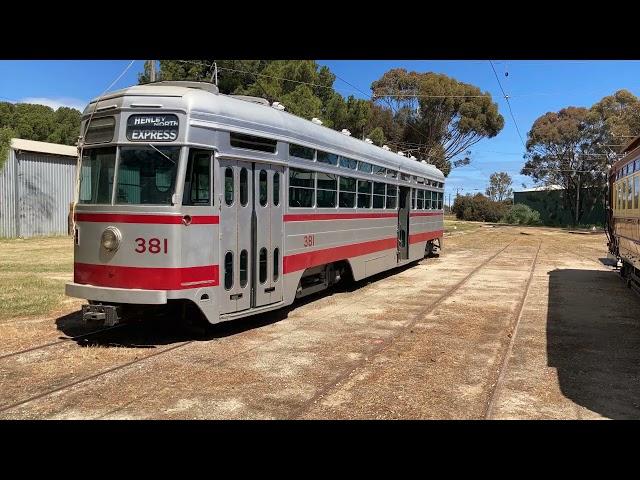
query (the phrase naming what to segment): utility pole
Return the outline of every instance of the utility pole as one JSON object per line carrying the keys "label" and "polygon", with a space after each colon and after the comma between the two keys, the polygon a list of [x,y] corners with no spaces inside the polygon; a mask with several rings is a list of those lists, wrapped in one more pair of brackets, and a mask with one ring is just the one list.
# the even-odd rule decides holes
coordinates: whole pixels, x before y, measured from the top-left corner
{"label": "utility pole", "polygon": [[155,82],[156,80],[156,61],[154,60],[148,60],[150,68],[150,82]]}

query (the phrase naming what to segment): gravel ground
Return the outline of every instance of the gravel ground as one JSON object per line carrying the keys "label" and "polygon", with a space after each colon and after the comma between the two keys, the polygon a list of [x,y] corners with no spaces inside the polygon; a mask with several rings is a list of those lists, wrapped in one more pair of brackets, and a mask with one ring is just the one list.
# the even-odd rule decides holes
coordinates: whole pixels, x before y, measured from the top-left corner
{"label": "gravel ground", "polygon": [[[151,320],[74,341],[59,339],[86,332],[75,312],[56,318],[24,318],[0,323],[0,418],[74,418],[353,419],[433,419],[534,418],[548,419],[640,418],[640,299],[627,289],[606,261],[606,240],[603,234],[581,235],[545,228],[486,226],[447,235],[443,255],[385,274],[319,294],[282,311],[217,326],[205,339],[192,336],[169,320]],[[50,343],[48,347],[24,350]]]}

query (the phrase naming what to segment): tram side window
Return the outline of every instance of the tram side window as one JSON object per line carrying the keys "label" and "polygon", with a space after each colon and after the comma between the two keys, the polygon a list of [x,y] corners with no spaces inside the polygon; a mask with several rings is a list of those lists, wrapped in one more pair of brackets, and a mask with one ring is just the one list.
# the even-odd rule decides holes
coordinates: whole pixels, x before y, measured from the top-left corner
{"label": "tram side window", "polygon": [[341,167],[355,170],[357,168],[357,164],[358,162],[356,160],[341,156],[339,162]]}
{"label": "tram side window", "polygon": [[639,207],[640,187],[640,175],[635,175],[634,178],[634,207],[632,208],[636,209]]}
{"label": "tram side window", "polygon": [[320,172],[317,172],[317,207],[326,208],[332,208],[336,207],[337,201],[337,175]]}
{"label": "tram side window", "polygon": [[211,205],[212,194],[211,189],[212,184],[211,179],[211,153],[205,150],[191,149],[189,154],[183,196],[183,205],[206,206]]}
{"label": "tram side window", "polygon": [[415,209],[416,204],[417,190],[418,189],[412,188],[411,191],[411,204],[410,208],[413,209]]}
{"label": "tram side window", "polygon": [[373,195],[373,208],[381,209],[384,208],[385,202],[385,190],[386,184],[384,183],[374,182]]}
{"label": "tram side window", "polygon": [[376,175],[385,176],[386,172],[386,168],[384,167],[379,166],[375,165],[372,165],[372,173]]}
{"label": "tram side window", "polygon": [[387,186],[386,201],[386,208],[389,209],[396,209],[397,201],[397,186],[395,185],[388,184]]}
{"label": "tram side window", "polygon": [[338,160],[339,156],[335,154],[330,153],[321,151],[317,151],[317,160],[318,162],[336,166],[338,165]]}
{"label": "tram side window", "polygon": [[295,157],[313,161],[315,156],[315,149],[293,144],[289,144],[289,155]]}
{"label": "tram side window", "polygon": [[442,210],[443,208],[443,192],[438,192],[438,210]]}
{"label": "tram side window", "polygon": [[341,175],[340,180],[339,205],[342,208],[354,208],[356,203],[356,179],[347,177],[342,177]]}
{"label": "tram side window", "polygon": [[424,190],[420,189],[419,189],[417,193],[417,204],[416,209],[419,210],[423,210],[424,208],[424,194],[425,194]]}
{"label": "tram side window", "polygon": [[366,162],[359,161],[358,164],[358,170],[366,173],[371,173],[372,171],[372,165]]}
{"label": "tram side window", "polygon": [[358,208],[371,208],[371,200],[372,186],[372,182],[368,181],[358,180],[358,195],[357,204]]}
{"label": "tram side window", "polygon": [[81,165],[80,192],[79,203],[88,204],[110,204],[115,167],[116,147],[109,147],[107,148],[93,148],[84,150]]}
{"label": "tram side window", "polygon": [[275,153],[276,149],[277,141],[272,139],[243,134],[232,132],[230,135],[230,143],[232,147],[260,151],[270,153]]}
{"label": "tram side window", "polygon": [[289,206],[307,208],[313,207],[315,202],[315,172],[294,168],[290,168],[289,173]]}
{"label": "tram side window", "polygon": [[632,201],[633,193],[632,184],[632,180],[629,176],[629,178],[627,178],[627,207],[628,209],[632,209]]}

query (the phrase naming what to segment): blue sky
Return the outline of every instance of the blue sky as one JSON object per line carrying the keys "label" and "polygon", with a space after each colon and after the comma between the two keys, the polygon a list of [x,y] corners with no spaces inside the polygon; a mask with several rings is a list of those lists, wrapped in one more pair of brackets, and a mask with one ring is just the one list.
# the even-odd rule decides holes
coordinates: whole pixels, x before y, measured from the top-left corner
{"label": "blue sky", "polygon": [[[338,76],[334,86],[341,94],[365,98],[364,92],[369,93],[371,83],[389,69],[400,67],[420,72],[431,71],[445,74],[476,86],[492,95],[505,119],[505,127],[495,138],[482,140],[472,148],[472,165],[453,170],[446,183],[446,192],[455,194],[457,187],[464,193],[485,190],[490,173],[497,171],[507,171],[513,176],[515,189],[521,188],[523,182],[532,187],[532,179],[518,174],[523,162],[524,149],[488,60],[426,61],[382,60],[319,60],[319,64],[326,65]],[[515,120],[524,138],[536,118],[549,111],[556,111],[569,105],[589,107],[603,97],[624,87],[640,97],[640,61],[528,60],[517,61],[493,60],[504,90],[509,96]],[[122,72],[132,60],[68,61],[0,61],[0,101],[23,101],[46,104],[55,107],[64,105],[82,109],[89,99],[102,93]],[[137,60],[115,85],[114,89],[137,83],[137,74],[142,70],[143,60]]]}

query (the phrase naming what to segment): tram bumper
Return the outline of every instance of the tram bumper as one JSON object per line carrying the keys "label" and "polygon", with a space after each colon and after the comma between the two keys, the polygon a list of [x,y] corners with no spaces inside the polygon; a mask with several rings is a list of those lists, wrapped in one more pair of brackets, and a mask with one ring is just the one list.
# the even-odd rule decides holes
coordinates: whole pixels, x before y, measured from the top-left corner
{"label": "tram bumper", "polygon": [[167,292],[164,290],[123,289],[124,288],[102,287],[84,284],[79,284],[74,282],[70,282],[65,285],[65,292],[67,296],[90,300],[117,303],[146,304],[167,304]]}

